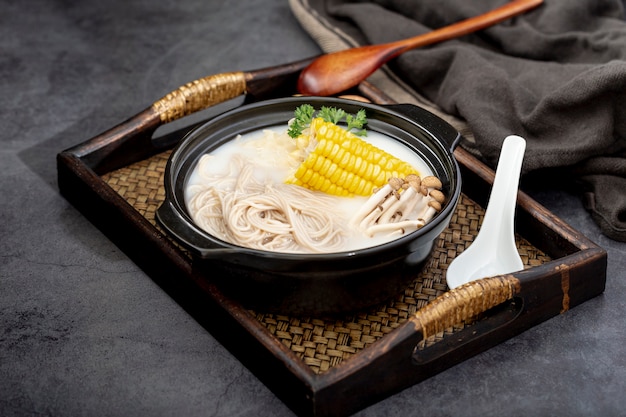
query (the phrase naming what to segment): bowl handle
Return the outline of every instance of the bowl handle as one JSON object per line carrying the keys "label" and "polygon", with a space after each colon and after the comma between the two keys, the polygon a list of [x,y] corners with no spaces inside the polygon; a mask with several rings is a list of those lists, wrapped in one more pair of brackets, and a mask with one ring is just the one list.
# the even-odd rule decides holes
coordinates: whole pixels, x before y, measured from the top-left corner
{"label": "bowl handle", "polygon": [[383,106],[413,120],[420,120],[420,124],[427,130],[433,132],[441,132],[441,138],[452,153],[460,141],[462,136],[454,127],[447,122],[436,115],[422,108],[412,104],[393,104],[391,105]]}
{"label": "bowl handle", "polygon": [[184,220],[174,208],[171,201],[167,199],[158,208],[155,214],[156,219],[161,226],[167,231],[168,235],[174,238],[181,243],[191,252],[195,255],[203,259],[234,259],[239,256],[244,256],[247,251],[245,248],[230,248],[222,247],[217,244],[207,248],[207,242],[198,237],[198,230],[195,231],[186,226]]}
{"label": "bowl handle", "polygon": [[167,230],[169,236],[173,237],[179,242],[183,243],[187,249],[188,249],[197,256],[200,256],[209,249],[205,249],[206,243],[198,241],[198,233],[186,226],[186,222],[174,208],[172,202],[167,198],[158,208],[155,214],[156,219],[161,226]]}

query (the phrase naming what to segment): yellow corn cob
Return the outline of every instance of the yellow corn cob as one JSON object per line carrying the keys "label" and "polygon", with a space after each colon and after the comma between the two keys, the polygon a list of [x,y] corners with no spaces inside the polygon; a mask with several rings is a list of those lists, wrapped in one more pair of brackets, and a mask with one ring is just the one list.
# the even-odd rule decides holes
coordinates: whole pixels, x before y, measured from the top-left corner
{"label": "yellow corn cob", "polygon": [[[333,123],[327,122],[320,118],[314,118],[311,123],[308,134],[309,140],[314,139],[317,144],[286,182],[333,195],[347,196],[356,195],[368,196],[372,194],[374,189],[382,186],[392,177],[404,177],[409,174],[419,174],[411,165],[364,141],[352,133]],[[297,139],[302,144],[302,135]]]}

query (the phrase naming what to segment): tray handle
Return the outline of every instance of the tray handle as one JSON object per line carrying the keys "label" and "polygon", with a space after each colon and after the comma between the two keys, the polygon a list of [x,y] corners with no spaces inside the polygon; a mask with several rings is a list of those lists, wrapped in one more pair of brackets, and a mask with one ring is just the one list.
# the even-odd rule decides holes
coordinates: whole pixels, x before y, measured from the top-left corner
{"label": "tray handle", "polygon": [[446,329],[464,321],[472,318],[511,299],[520,292],[521,285],[519,279],[512,275],[508,274],[473,281],[446,292],[416,312],[412,319],[416,330],[422,334],[422,341],[433,335],[442,332]]}
{"label": "tray handle", "polygon": [[182,128],[183,133],[175,132],[157,143],[153,139],[153,135],[158,127],[213,106],[241,96],[252,99],[262,99],[289,91],[293,91],[298,74],[314,57],[299,61],[250,71],[228,72],[207,76],[185,84],[167,94],[136,115],[83,143],[63,152],[82,159],[91,169],[101,174],[150,156],[174,145],[190,127]]}
{"label": "tray handle", "polygon": [[80,158],[92,169],[100,174],[125,166],[137,160],[143,159],[174,145],[181,135],[174,134],[174,141],[168,138],[157,143],[153,141],[153,135],[158,127],[196,112],[237,97],[246,93],[246,72],[233,72],[208,76],[188,83],[169,93],[142,111],[110,129],[94,137],[88,141],[64,151]]}
{"label": "tray handle", "polygon": [[151,109],[159,116],[161,124],[165,124],[231,99],[244,95],[250,95],[258,99],[286,94],[293,94],[298,76],[302,69],[309,65],[317,57],[311,57],[294,62],[248,71],[227,72],[208,76],[190,82],[169,93],[152,104]]}
{"label": "tray handle", "polygon": [[169,93],[152,104],[152,109],[159,116],[161,123],[165,124],[236,97],[243,95],[246,91],[247,82],[245,73],[241,71],[211,75],[188,83]]}

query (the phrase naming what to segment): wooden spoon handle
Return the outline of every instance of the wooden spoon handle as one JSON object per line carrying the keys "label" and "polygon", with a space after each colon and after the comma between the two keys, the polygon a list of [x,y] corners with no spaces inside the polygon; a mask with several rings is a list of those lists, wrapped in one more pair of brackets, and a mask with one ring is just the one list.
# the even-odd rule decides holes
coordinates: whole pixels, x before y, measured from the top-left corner
{"label": "wooden spoon handle", "polygon": [[357,47],[323,55],[316,59],[306,68],[301,73],[298,82],[298,90],[301,94],[324,96],[333,95],[354,87],[391,59],[411,49],[428,45],[466,35],[498,23],[506,19],[522,13],[540,5],[543,0],[515,0],[500,7],[488,12],[418,36],[390,43]]}
{"label": "wooden spoon handle", "polygon": [[389,46],[396,46],[396,49],[390,59],[408,50],[460,37],[483,29],[497,24],[507,19],[525,12],[540,5],[544,0],[515,0],[479,16],[472,17],[445,27],[440,28],[427,33],[410,38],[387,44]]}

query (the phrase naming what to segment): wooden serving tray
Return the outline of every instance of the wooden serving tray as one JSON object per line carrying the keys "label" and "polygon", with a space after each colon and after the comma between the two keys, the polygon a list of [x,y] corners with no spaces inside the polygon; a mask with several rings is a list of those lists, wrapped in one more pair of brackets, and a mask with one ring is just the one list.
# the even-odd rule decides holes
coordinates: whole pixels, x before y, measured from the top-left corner
{"label": "wooden serving tray", "polygon": [[[494,177],[494,172],[459,147],[455,152],[463,177],[463,195],[449,227],[441,236],[430,263],[405,290],[388,302],[358,313],[336,317],[299,317],[248,310],[222,294],[209,280],[194,273],[190,256],[160,229],[155,221],[154,212],[164,199],[163,174],[169,151],[188,129],[176,131],[156,139],[152,137],[157,127],[183,116],[243,94],[248,101],[280,96],[293,89],[295,76],[307,61],[263,70],[214,76],[187,84],[156,102],[146,110],[104,133],[57,155],[58,181],[61,193],[227,348],[297,414],[305,416],[344,416],[352,413],[469,358],[549,318],[562,313],[604,291],[606,276],[606,252],[556,217],[525,194],[519,193],[516,219],[517,245],[526,267],[521,272],[485,280],[465,289],[448,291],[443,271],[454,257],[470,244],[479,228]],[[364,82],[358,92],[379,103],[389,103],[389,99],[374,87]],[[485,293],[492,302],[493,308],[484,301]],[[506,294],[501,300],[492,295],[496,293]]]}

